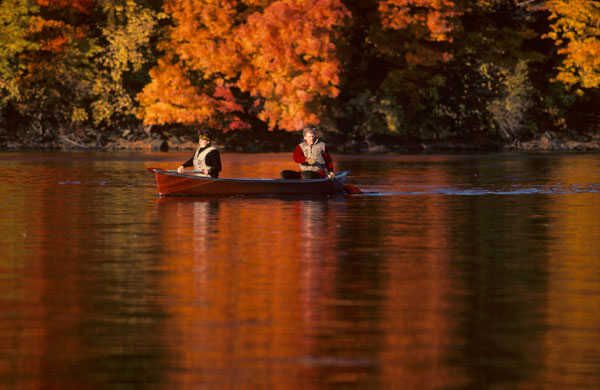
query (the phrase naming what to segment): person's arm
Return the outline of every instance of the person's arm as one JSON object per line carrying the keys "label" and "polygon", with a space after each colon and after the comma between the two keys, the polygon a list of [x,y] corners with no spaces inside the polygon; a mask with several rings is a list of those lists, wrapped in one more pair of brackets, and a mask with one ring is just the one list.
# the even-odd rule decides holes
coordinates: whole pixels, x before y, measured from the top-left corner
{"label": "person's arm", "polygon": [[222,168],[221,163],[219,150],[214,150],[207,154],[206,159],[206,165],[210,167],[208,174],[213,177],[218,177],[219,174]]}
{"label": "person's arm", "polygon": [[192,167],[194,166],[193,162],[193,158],[192,156],[189,160],[182,164],[182,165],[184,168],[188,167]]}
{"label": "person's arm", "polygon": [[302,149],[299,144],[294,151],[293,156],[293,158],[295,162],[301,164],[306,163],[306,158],[303,153]]}
{"label": "person's arm", "polygon": [[194,156],[192,154],[192,156],[189,160],[184,163],[179,167],[177,169],[178,173],[182,173],[184,169],[184,168],[188,167],[192,167],[193,165],[193,160]]}
{"label": "person's arm", "polygon": [[331,157],[327,151],[328,150],[325,150],[323,156],[325,160],[326,164],[326,167],[329,172],[333,172],[333,162]]}

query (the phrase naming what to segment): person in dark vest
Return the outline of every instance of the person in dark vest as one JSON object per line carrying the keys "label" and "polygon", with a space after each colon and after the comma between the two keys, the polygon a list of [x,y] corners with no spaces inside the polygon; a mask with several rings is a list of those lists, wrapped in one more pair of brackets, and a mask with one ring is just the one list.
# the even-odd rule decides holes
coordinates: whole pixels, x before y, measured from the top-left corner
{"label": "person in dark vest", "polygon": [[184,168],[193,166],[195,171],[198,171],[194,174],[200,176],[218,178],[222,168],[221,166],[220,153],[218,149],[211,145],[212,136],[209,130],[200,130],[198,133],[199,139],[198,143],[199,147],[190,159],[177,168],[178,173],[183,173]]}
{"label": "person in dark vest", "polygon": [[[293,156],[294,161],[300,165],[300,172],[289,170],[283,170],[280,176],[284,179],[317,179],[329,176],[331,179],[334,175],[333,170],[333,161],[327,150],[325,142],[316,137],[316,130],[313,126],[304,128],[303,133],[304,141],[298,145],[294,151]],[[327,173],[322,169],[326,167]]]}

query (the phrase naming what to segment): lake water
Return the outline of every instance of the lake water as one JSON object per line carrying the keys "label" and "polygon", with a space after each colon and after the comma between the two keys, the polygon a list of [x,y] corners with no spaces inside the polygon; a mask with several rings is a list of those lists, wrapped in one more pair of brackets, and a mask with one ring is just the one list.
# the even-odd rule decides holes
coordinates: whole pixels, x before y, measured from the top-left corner
{"label": "lake water", "polygon": [[[525,154],[389,156],[334,156],[336,170],[351,170],[349,182],[366,192],[361,195],[270,197],[158,197],[154,179],[145,166],[176,167],[192,153],[0,153],[0,389],[10,389],[474,389],[600,389],[600,154]],[[277,177],[280,170],[296,168],[288,154],[223,154],[224,177]]]}

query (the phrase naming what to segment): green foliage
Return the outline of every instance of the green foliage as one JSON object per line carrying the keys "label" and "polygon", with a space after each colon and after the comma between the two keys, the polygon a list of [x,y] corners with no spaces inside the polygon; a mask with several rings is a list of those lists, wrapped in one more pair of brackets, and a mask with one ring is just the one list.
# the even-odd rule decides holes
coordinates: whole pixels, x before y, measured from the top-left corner
{"label": "green foliage", "polygon": [[494,135],[494,127],[491,114],[487,109],[487,102],[498,96],[497,86],[489,76],[481,73],[479,64],[472,58],[470,62],[454,61],[444,68],[445,81],[442,86],[431,85],[422,91],[421,96],[423,110],[418,116],[414,118],[416,126],[422,134],[421,137],[437,139],[460,138],[468,139],[472,137],[489,136]]}
{"label": "green foliage", "polygon": [[383,93],[374,96],[368,89],[354,98],[345,106],[343,116],[352,119],[345,125],[343,130],[356,135],[365,136],[369,134],[385,134],[390,132],[399,135],[404,135],[405,129],[403,108],[397,103],[395,96]]}
{"label": "green foliage", "polygon": [[[542,35],[534,30],[540,20],[535,13],[513,1],[490,0],[474,2],[456,2],[455,15],[460,15],[460,24],[455,19],[451,42],[431,42],[408,29],[391,31],[373,26],[374,18],[372,12],[361,13],[362,22],[371,24],[367,34],[354,36],[355,40],[363,39],[362,46],[368,49],[352,56],[350,64],[353,77],[349,78],[348,88],[361,91],[355,98],[350,91],[342,91],[341,97],[347,97],[345,111],[358,125],[351,127],[356,134],[367,132],[395,134],[411,139],[432,140],[481,137],[502,138],[509,141],[516,137],[529,134],[531,128],[527,119],[533,103],[532,83],[529,78],[529,68],[547,57],[528,42]],[[381,102],[391,102],[389,107]]]}

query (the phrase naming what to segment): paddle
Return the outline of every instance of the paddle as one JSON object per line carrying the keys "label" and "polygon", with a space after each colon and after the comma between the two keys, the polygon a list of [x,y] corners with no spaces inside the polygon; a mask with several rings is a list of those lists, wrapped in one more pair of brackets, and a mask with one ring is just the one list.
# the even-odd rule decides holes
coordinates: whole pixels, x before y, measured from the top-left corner
{"label": "paddle", "polygon": [[[170,169],[172,170],[162,168],[154,167],[146,167],[146,168],[149,172],[154,173],[154,170],[157,170],[170,173],[177,173],[179,172],[175,169]],[[202,173],[204,172],[200,170],[185,170],[181,173],[183,174]]]}
{"label": "paddle", "polygon": [[[342,184],[343,184],[343,188],[346,193],[349,194],[359,194],[363,193],[363,191],[356,187],[352,185],[348,184],[346,184],[342,182],[334,176],[333,179],[336,180]],[[314,165],[323,170],[328,176],[329,172],[326,167],[319,163],[315,162]]]}

